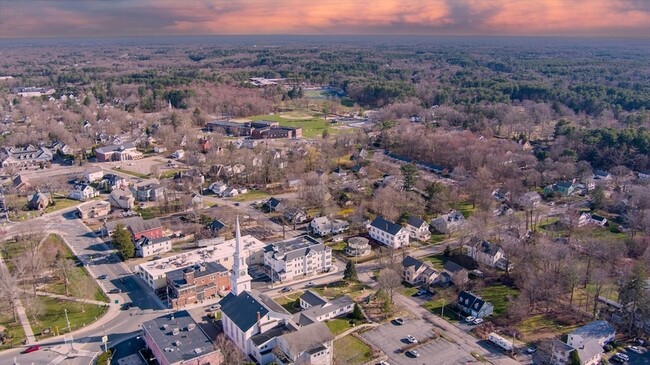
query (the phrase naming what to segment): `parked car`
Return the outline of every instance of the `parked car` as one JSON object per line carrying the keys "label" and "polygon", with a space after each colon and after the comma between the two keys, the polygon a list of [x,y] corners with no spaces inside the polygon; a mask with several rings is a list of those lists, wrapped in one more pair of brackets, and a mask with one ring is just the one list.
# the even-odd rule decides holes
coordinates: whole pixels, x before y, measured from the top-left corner
{"label": "parked car", "polygon": [[629,356],[625,354],[621,353],[616,353],[618,354],[614,355],[613,359],[618,361],[620,362],[624,362],[629,361]]}
{"label": "parked car", "polygon": [[628,348],[629,350],[638,354],[642,354],[643,352],[643,351],[640,347],[636,346],[629,346]]}
{"label": "parked car", "polygon": [[216,311],[220,309],[221,307],[221,305],[217,303],[218,304],[214,304],[211,306],[209,308],[210,311]]}
{"label": "parked car", "polygon": [[472,316],[469,316],[465,318],[465,321],[468,323],[472,323],[476,318]]}
{"label": "parked car", "polygon": [[310,281],[310,283],[309,281],[306,285],[306,287],[310,288],[308,287],[313,287],[315,284],[314,283]]}
{"label": "parked car", "polygon": [[417,291],[419,292],[416,292],[415,296],[420,296],[425,295],[429,292],[428,291],[424,289],[420,289],[420,290]]}
{"label": "parked car", "polygon": [[283,288],[279,291],[282,293],[289,292],[293,289],[289,286]]}
{"label": "parked car", "polygon": [[123,310],[127,310],[133,306],[133,303],[129,302],[125,302],[127,303],[122,304],[121,309]]}
{"label": "parked car", "polygon": [[103,274],[101,275],[99,275],[98,278],[100,280],[105,280],[107,277],[107,275]]}
{"label": "parked car", "polygon": [[419,352],[417,350],[413,349],[414,350],[410,350],[405,353],[408,356],[415,358],[419,358],[420,356]]}
{"label": "parked car", "polygon": [[35,346],[31,346],[24,350],[23,353],[31,353],[40,350],[40,346],[38,345],[33,345]]}
{"label": "parked car", "polygon": [[120,293],[120,289],[116,288],[111,289],[108,293],[111,294],[115,294]]}
{"label": "parked car", "polygon": [[537,347],[533,346],[529,347],[528,347],[526,351],[528,354],[532,354],[536,352],[537,351]]}
{"label": "parked car", "polygon": [[407,342],[412,343],[410,344],[415,343],[417,343],[418,342],[416,338],[415,337],[411,335],[407,335],[406,338]]}
{"label": "parked car", "polygon": [[391,365],[386,361],[381,361],[376,364],[377,365]]}
{"label": "parked car", "polygon": [[402,325],[404,324],[404,320],[401,318],[395,318],[393,322],[397,325]]}
{"label": "parked car", "polygon": [[485,321],[481,318],[475,318],[472,323],[476,325],[483,323]]}

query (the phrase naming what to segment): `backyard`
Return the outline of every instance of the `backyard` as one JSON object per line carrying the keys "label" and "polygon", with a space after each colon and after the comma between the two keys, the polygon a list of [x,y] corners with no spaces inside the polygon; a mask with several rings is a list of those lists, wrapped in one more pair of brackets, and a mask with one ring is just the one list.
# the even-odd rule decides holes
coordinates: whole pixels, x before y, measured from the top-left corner
{"label": "backyard", "polygon": [[484,300],[490,302],[494,307],[494,316],[500,316],[506,313],[508,307],[508,303],[511,298],[515,297],[519,292],[515,289],[511,288],[504,285],[495,285],[482,288],[476,293],[481,296]]}
{"label": "backyard", "polygon": [[336,364],[357,365],[364,364],[372,359],[372,354],[371,349],[365,343],[351,335],[348,335],[334,341],[334,363]]}

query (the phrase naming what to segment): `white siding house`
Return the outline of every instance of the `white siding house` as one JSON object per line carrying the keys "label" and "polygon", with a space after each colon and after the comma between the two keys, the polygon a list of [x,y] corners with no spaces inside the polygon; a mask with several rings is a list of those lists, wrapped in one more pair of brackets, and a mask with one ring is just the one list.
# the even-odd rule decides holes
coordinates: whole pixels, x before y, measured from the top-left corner
{"label": "white siding house", "polygon": [[400,225],[386,220],[383,217],[379,216],[370,224],[369,234],[372,239],[382,244],[396,249],[405,246],[409,246],[409,232]]}

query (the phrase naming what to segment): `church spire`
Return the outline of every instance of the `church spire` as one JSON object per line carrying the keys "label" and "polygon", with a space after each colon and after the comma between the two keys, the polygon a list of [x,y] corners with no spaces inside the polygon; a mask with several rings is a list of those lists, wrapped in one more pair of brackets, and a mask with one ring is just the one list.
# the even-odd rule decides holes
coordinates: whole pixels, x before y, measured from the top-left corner
{"label": "church spire", "polygon": [[240,226],[238,216],[236,217],[235,238],[234,257],[231,278],[231,291],[234,295],[238,295],[246,290],[250,290],[251,286],[250,283],[252,279],[248,274],[247,269],[246,257],[243,251],[241,240]]}

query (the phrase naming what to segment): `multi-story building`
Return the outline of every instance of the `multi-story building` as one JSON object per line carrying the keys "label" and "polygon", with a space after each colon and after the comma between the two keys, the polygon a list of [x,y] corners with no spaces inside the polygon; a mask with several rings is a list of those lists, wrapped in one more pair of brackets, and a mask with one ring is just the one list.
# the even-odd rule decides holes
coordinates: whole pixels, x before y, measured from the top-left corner
{"label": "multi-story building", "polygon": [[370,225],[369,232],[370,237],[381,244],[397,249],[403,246],[409,246],[409,232],[400,225],[389,221],[380,216],[377,216]]}
{"label": "multi-story building", "polygon": [[223,357],[221,351],[215,347],[209,336],[201,329],[187,311],[180,311],[162,316],[142,323],[142,337],[146,345],[150,349],[158,364],[163,365],[187,365],[191,364],[202,365],[223,365]]}
{"label": "multi-story building", "polygon": [[479,239],[475,237],[471,239],[465,247],[467,251],[467,256],[471,257],[476,262],[485,265],[498,268],[502,270],[511,270],[513,267],[512,263],[508,260],[505,253],[501,247],[491,242]]}
{"label": "multi-story building", "polygon": [[[229,270],[233,268],[233,257],[235,249],[235,243],[236,239],[225,240],[219,238],[199,241],[200,249],[184,252],[180,254],[159,259],[147,262],[136,266],[135,272],[150,288],[156,290],[166,287],[166,277],[167,273],[177,269],[189,267],[200,263],[211,262],[217,263],[225,267]],[[242,250],[246,253],[246,261],[248,265],[262,265],[264,261],[263,251],[265,244],[256,238],[249,235],[241,237]]]}
{"label": "multi-story building", "polygon": [[230,290],[230,279],[228,269],[221,265],[213,262],[205,262],[181,269],[174,270],[167,273],[166,277],[167,283],[167,288],[168,306],[171,308],[177,308],[196,303],[211,298],[215,298],[220,292],[224,292]]}
{"label": "multi-story building", "polygon": [[76,184],[69,194],[68,198],[75,200],[84,201],[99,196],[99,192],[95,190],[92,186],[85,184]]}
{"label": "multi-story building", "polygon": [[44,165],[52,161],[53,157],[53,153],[49,149],[42,147],[36,147],[32,145],[29,145],[24,147],[5,147],[0,150],[0,159],[2,162],[1,166],[4,167],[11,166],[24,167]]}
{"label": "multi-story building", "polygon": [[133,208],[135,203],[135,199],[132,194],[130,190],[126,189],[115,189],[110,193],[108,201],[109,201],[110,205],[116,208],[120,209],[129,210]]}
{"label": "multi-story building", "polygon": [[332,219],[327,216],[314,218],[310,223],[310,227],[315,235],[321,236],[334,235],[341,233],[349,229],[349,223],[345,221],[337,219]]}
{"label": "multi-story building", "polygon": [[165,193],[165,189],[160,183],[158,179],[148,179],[135,184],[132,188],[133,195],[134,195],[136,200],[141,202],[152,201],[159,201],[163,199]]}
{"label": "multi-story building", "polygon": [[599,320],[578,328],[572,332],[568,334],[567,340],[566,344],[576,350],[581,361],[581,365],[595,365],[601,363],[602,354],[604,351],[603,346],[607,343],[613,341],[616,333],[614,327],[608,322],[603,320]]}
{"label": "multi-story building", "polygon": [[264,249],[264,268],[273,281],[288,281],[297,278],[329,271],[332,264],[332,251],[330,247],[326,246],[321,242],[309,236],[301,236],[269,244]]}
{"label": "multi-story building", "polygon": [[142,236],[142,237],[135,241],[135,250],[136,256],[141,257],[148,257],[161,254],[172,250],[172,246],[171,239],[167,237],[150,238],[146,236]]}
{"label": "multi-story building", "polygon": [[111,145],[98,148],[95,150],[97,162],[101,162],[122,161],[134,160],[142,158],[142,153],[137,151],[135,146],[132,142],[128,142],[118,145]]}
{"label": "multi-story building", "polygon": [[453,232],[457,230],[465,224],[466,220],[462,213],[458,211],[452,211],[436,218],[431,221],[431,227],[436,231],[440,233],[447,234]]}
{"label": "multi-story building", "polygon": [[408,220],[405,228],[409,233],[410,238],[425,242],[429,240],[431,236],[429,229],[429,224],[425,221],[415,216],[411,216]]}

